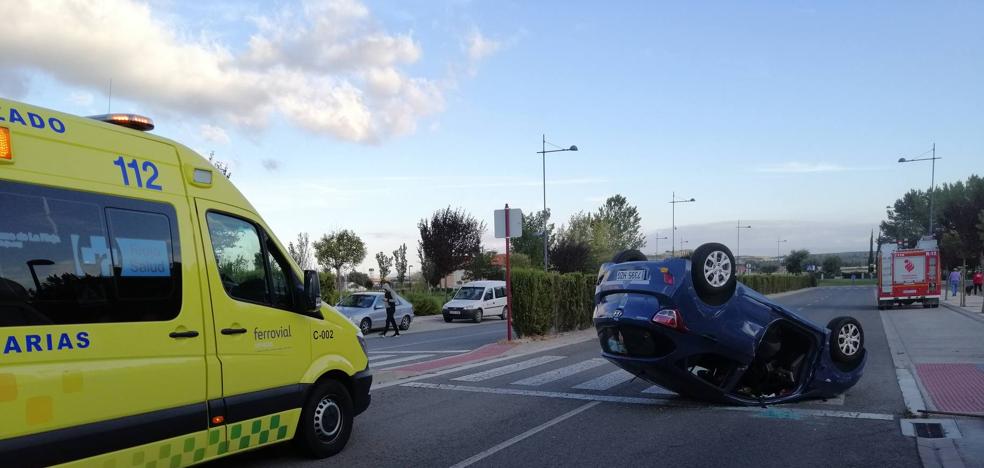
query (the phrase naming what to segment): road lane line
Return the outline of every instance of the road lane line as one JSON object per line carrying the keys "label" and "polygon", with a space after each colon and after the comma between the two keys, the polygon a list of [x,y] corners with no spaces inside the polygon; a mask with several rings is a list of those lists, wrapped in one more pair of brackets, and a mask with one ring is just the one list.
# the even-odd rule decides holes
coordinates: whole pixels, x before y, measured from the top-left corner
{"label": "road lane line", "polygon": [[608,362],[606,359],[598,358],[595,358],[580,362],[516,381],[511,383],[514,385],[533,386],[538,386],[553,382],[599,366],[604,365]]}
{"label": "road lane line", "polygon": [[427,358],[433,356],[433,354],[419,354],[417,355],[412,355],[399,358],[391,359],[372,363],[374,367],[378,367],[377,368],[397,363],[415,360]]}
{"label": "road lane line", "polygon": [[688,409],[707,409],[717,411],[734,411],[768,415],[781,413],[794,416],[832,417],[839,418],[892,421],[896,419],[893,414],[798,408],[791,408],[779,405],[766,408],[754,407],[701,405],[697,402],[672,398],[650,398],[592,394],[587,394],[568,392],[557,392],[523,389],[469,386],[450,384],[437,384],[422,382],[407,382],[399,385],[404,387],[458,391],[477,393],[498,394],[592,401],[674,407]]}
{"label": "road lane line", "polygon": [[500,451],[513,445],[566,420],[602,403],[598,401],[590,402],[525,432],[507,440],[452,466],[451,468],[463,468],[471,465]]}
{"label": "road lane line", "polygon": [[507,365],[476,373],[454,378],[451,380],[470,382],[478,382],[498,377],[555,361],[565,358],[562,356],[540,356],[535,358],[520,362]]}
{"label": "road lane line", "polygon": [[431,343],[454,340],[465,338],[492,335],[496,334],[501,335],[504,333],[500,330],[492,330],[494,331],[464,335],[458,335],[450,337],[435,339],[418,341],[402,345],[393,346],[378,348],[378,351],[388,351],[392,349],[405,348],[410,346],[414,346],[426,343]]}
{"label": "road lane line", "polygon": [[387,354],[377,355],[369,354],[368,358],[370,362],[377,360],[389,358],[397,356],[396,354]]}
{"label": "road lane line", "polygon": [[657,385],[653,385],[645,389],[641,393],[649,394],[670,395],[676,395],[676,393],[668,390],[662,387]]}
{"label": "road lane line", "polygon": [[607,390],[627,381],[632,380],[635,376],[629,372],[619,369],[609,373],[572,387],[576,389],[602,391]]}
{"label": "road lane line", "polygon": [[416,350],[414,351],[369,351],[369,354],[372,355],[377,353],[382,354],[396,355],[399,354],[416,354],[421,353],[440,354],[444,354],[465,353],[473,350]]}

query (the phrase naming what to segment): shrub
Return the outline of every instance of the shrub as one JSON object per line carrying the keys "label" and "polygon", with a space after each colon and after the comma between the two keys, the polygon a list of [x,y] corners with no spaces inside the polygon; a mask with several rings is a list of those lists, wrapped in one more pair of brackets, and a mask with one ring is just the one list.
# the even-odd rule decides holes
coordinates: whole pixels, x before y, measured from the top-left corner
{"label": "shrub", "polygon": [[753,274],[749,275],[744,275],[739,277],[740,281],[746,285],[762,294],[773,294],[816,286],[817,282],[816,278],[812,275],[770,275]]}
{"label": "shrub", "polygon": [[435,297],[424,293],[408,293],[402,296],[409,301],[413,305],[414,313],[417,316],[437,315],[441,313],[441,305]]}
{"label": "shrub", "polygon": [[557,331],[569,331],[590,327],[592,323],[593,297],[595,285],[593,277],[579,273],[559,274],[530,269],[517,269],[512,271],[513,325],[519,336],[542,335],[553,329]]}

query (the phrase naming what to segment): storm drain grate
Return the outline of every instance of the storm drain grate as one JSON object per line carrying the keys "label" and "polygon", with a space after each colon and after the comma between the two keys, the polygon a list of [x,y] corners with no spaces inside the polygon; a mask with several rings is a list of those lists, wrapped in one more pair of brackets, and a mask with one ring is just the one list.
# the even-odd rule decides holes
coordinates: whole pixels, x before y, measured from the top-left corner
{"label": "storm drain grate", "polygon": [[912,423],[917,437],[926,438],[945,438],[946,436],[942,426],[940,423]]}

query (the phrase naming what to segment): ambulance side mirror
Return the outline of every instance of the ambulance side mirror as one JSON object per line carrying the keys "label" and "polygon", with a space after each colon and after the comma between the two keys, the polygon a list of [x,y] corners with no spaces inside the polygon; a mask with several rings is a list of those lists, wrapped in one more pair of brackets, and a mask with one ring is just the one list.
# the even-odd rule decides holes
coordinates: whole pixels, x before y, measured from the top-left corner
{"label": "ambulance side mirror", "polygon": [[317,271],[313,270],[304,270],[304,284],[302,302],[302,311],[307,314],[316,316],[320,316],[320,309],[322,302],[320,291],[320,279]]}

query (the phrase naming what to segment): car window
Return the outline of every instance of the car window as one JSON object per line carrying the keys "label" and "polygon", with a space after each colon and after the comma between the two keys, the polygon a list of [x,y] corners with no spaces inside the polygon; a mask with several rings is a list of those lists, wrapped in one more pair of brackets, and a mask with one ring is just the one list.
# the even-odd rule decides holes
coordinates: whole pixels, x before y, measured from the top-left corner
{"label": "car window", "polygon": [[209,212],[207,219],[212,245],[222,284],[226,292],[233,298],[260,303],[267,303],[269,295],[264,259],[259,234],[255,226],[247,221],[218,213]]}
{"label": "car window", "polygon": [[485,292],[483,300],[489,300],[493,299],[493,290],[490,288]]}
{"label": "car window", "polygon": [[498,287],[496,288],[495,289],[495,297],[498,298],[502,298],[506,297],[505,287]]}
{"label": "car window", "polygon": [[353,294],[342,299],[338,305],[343,307],[364,308],[371,308],[376,297],[374,295],[360,294]]}
{"label": "car window", "polygon": [[170,205],[10,182],[0,181],[0,257],[0,326],[12,326],[123,322],[164,321],[177,317],[181,308],[181,265],[175,211]]}
{"label": "car window", "polygon": [[465,300],[479,300],[482,296],[484,288],[480,287],[463,287],[455,294],[454,299]]}
{"label": "car window", "polygon": [[291,293],[292,287],[291,278],[289,274],[290,269],[284,258],[277,249],[275,244],[272,240],[268,239],[267,244],[267,260],[270,267],[271,283],[271,303],[274,307],[291,310],[293,306],[293,298]]}

